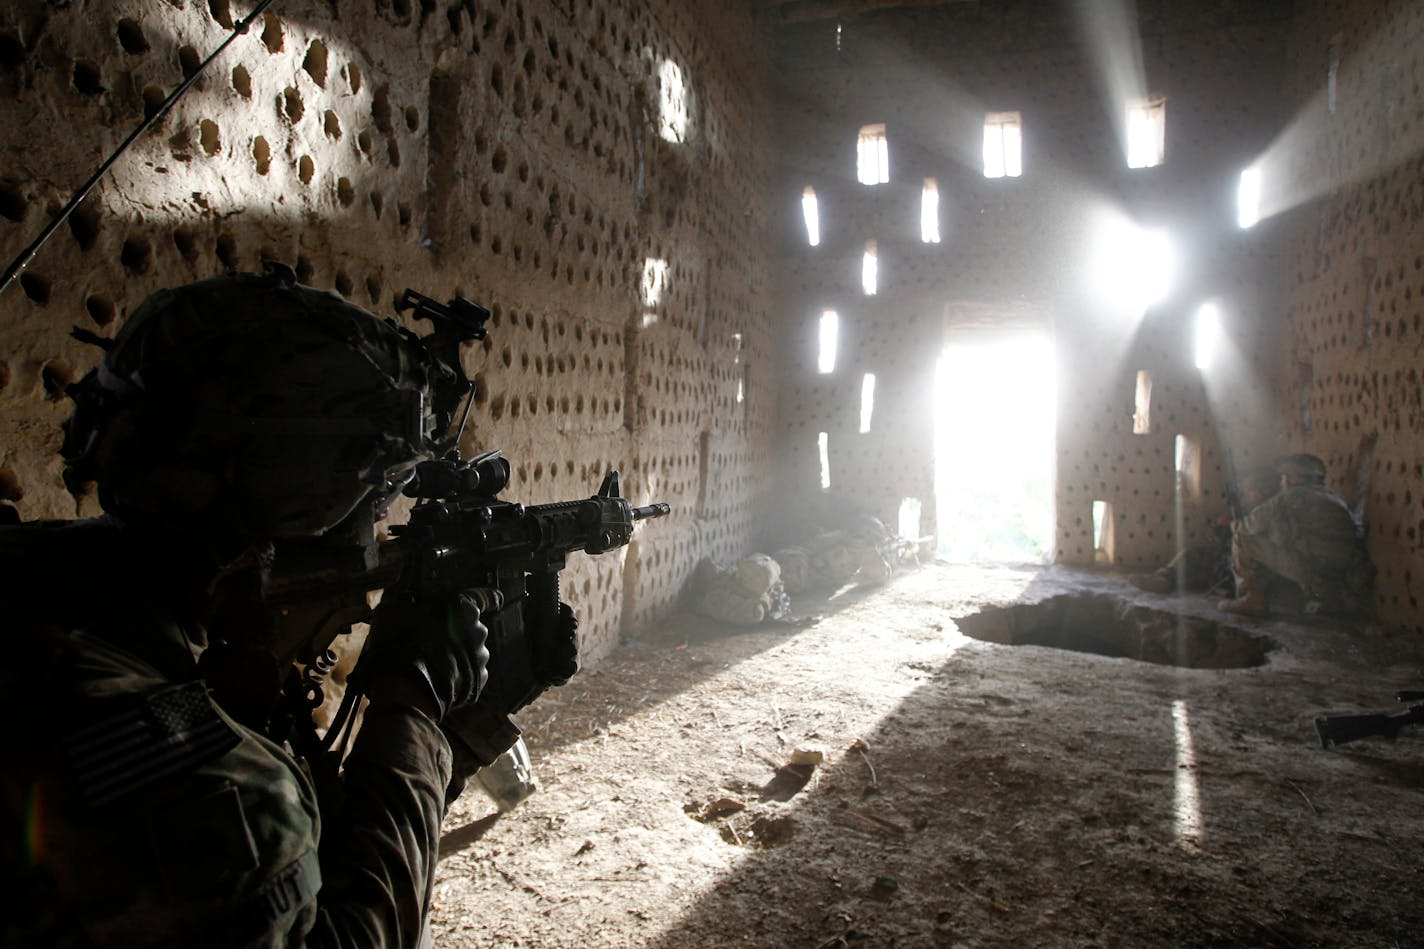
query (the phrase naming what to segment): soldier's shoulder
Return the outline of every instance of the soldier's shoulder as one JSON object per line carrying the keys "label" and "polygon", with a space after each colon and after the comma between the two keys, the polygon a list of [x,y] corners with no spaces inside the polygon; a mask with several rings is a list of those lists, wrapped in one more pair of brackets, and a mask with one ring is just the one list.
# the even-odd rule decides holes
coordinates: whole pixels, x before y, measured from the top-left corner
{"label": "soldier's shoulder", "polygon": [[[31,907],[1,926],[50,925],[57,937],[78,929],[113,945],[199,944],[220,931],[224,945],[277,944],[276,936],[308,925],[320,879],[316,858],[320,829],[315,793],[300,766],[278,746],[231,720],[211,699],[202,681],[172,682],[105,641],[69,633],[76,645],[70,668],[86,687],[50,698],[52,715],[38,705],[30,714],[44,717],[45,742],[22,742],[7,755],[12,766],[5,778],[45,789],[47,831],[58,844],[16,871],[55,901]],[[65,880],[66,896],[44,883]]]}

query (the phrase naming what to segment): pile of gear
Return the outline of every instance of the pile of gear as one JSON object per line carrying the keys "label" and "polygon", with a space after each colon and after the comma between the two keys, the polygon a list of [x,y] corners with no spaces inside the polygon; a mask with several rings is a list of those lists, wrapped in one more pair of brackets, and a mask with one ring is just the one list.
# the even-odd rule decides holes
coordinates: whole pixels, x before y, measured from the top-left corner
{"label": "pile of gear", "polygon": [[845,529],[820,532],[805,543],[776,550],[772,555],[753,553],[730,565],[704,558],[695,570],[688,592],[688,606],[693,612],[733,625],[750,626],[786,618],[791,610],[791,596],[819,589],[835,589],[851,583],[881,584],[887,582],[901,567],[916,565],[930,538],[908,539],[895,534],[881,521],[867,514]]}

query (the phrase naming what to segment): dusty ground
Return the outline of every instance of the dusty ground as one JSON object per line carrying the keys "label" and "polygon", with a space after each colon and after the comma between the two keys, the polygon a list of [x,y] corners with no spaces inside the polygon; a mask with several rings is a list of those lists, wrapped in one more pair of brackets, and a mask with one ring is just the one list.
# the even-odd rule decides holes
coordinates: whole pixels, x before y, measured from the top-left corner
{"label": "dusty ground", "polygon": [[[1402,634],[1311,619],[1247,624],[1276,643],[1266,666],[1224,670],[1189,669],[1038,646],[997,645],[964,636],[954,621],[987,605],[1037,601],[1069,589],[1109,592],[1150,605],[1224,621],[1205,597],[1153,597],[1115,577],[1053,569],[975,568],[934,563],[874,590],[857,590],[801,608],[823,614],[813,625],[740,631],[681,616],[539,700],[523,718],[541,790],[513,812],[499,817],[479,791],[466,792],[447,820],[434,911],[436,946],[667,947],[1319,945],[1424,946],[1424,726],[1391,743],[1376,738],[1325,752],[1311,723],[1322,712],[1391,708],[1395,689],[1424,687],[1423,645]],[[824,751],[819,768],[784,769],[797,749]]]}

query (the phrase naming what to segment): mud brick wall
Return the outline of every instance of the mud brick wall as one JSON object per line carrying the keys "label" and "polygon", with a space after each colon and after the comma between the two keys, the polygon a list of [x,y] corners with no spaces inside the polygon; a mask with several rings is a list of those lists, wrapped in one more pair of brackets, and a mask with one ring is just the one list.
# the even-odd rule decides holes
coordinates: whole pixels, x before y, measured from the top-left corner
{"label": "mud brick wall", "polygon": [[[671,606],[699,558],[743,553],[766,504],[777,361],[766,201],[770,167],[767,53],[741,4],[527,0],[481,3],[440,0],[283,0],[212,65],[157,129],[140,139],[0,300],[0,490],[27,520],[97,512],[93,496],[68,494],[56,453],[66,384],[92,367],[97,352],[68,338],[73,324],[110,337],[150,291],[277,259],[306,281],[385,315],[408,285],[442,300],[458,293],[492,308],[491,338],[465,355],[479,395],[466,449],[501,447],[515,466],[508,497],[534,504],[589,495],[612,466],[635,503],[667,500],[673,516],[640,527],[634,546],[616,556],[572,557],[563,588],[583,619],[586,655],[596,656]],[[227,0],[27,0],[0,8],[0,251],[7,260],[27,244],[114,146],[214,49],[254,4]],[[687,128],[665,135],[664,102],[680,97],[667,62],[683,80]],[[643,288],[648,259],[665,261],[655,303]]]}
{"label": "mud brick wall", "polygon": [[1265,210],[1275,214],[1259,226],[1281,260],[1281,281],[1272,334],[1276,348],[1275,394],[1289,439],[1326,459],[1331,483],[1347,500],[1360,502],[1370,551],[1378,569],[1375,603],[1378,615],[1424,632],[1424,451],[1424,208],[1424,9],[1417,3],[1304,3],[1289,32],[1288,121],[1262,160]]}
{"label": "mud brick wall", "polygon": [[[1112,504],[1117,565],[1152,568],[1209,534],[1230,472],[1284,450],[1259,435],[1271,427],[1271,384],[1260,364],[1272,351],[1259,317],[1274,290],[1273,248],[1257,246],[1235,227],[1237,174],[1267,142],[1278,117],[1286,5],[1152,5],[1140,22],[1145,93],[1167,97],[1166,161],[1157,168],[1128,170],[1114,125],[1127,101],[1109,95],[1067,4],[980,4],[876,13],[835,21],[788,25],[779,34],[775,61],[789,90],[779,104],[783,159],[778,209],[787,367],[783,398],[788,511],[818,493],[817,432],[828,432],[833,494],[859,500],[891,524],[901,497],[921,498],[925,530],[935,529],[929,377],[947,336],[1025,321],[1050,327],[1058,359],[1056,559],[1070,563],[1094,563],[1093,501]],[[1089,281],[1095,222],[1108,211],[1169,230],[1181,263],[1171,296],[1143,315],[1124,314]],[[1193,361],[1191,325],[1197,306],[1212,298],[1233,318],[1238,372],[1209,386]],[[1024,172],[1020,178],[986,179],[982,173],[982,127],[987,111],[1022,112]],[[891,181],[868,187],[856,181],[856,132],[872,122],[886,124]],[[1176,436],[1192,438],[1202,457],[1201,495],[1187,493],[1180,532],[1176,527]],[[842,317],[840,357],[832,375],[816,374],[816,322],[827,306]],[[938,180],[942,242],[921,243],[918,202],[925,177]],[[877,374],[876,418],[899,421],[858,434],[859,380],[865,371]],[[1138,370],[1153,376],[1150,432],[1132,433]],[[860,256],[868,239],[877,241],[881,285],[873,298],[861,294]],[[808,247],[799,202],[804,187],[814,187],[820,206],[821,244]],[[1242,433],[1231,461],[1221,449],[1221,431]]]}

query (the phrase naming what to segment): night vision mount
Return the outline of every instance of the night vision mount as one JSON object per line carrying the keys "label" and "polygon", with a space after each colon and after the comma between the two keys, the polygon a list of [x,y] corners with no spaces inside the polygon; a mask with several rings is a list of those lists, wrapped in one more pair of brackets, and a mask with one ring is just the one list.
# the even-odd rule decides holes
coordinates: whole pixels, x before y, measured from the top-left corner
{"label": "night vision mount", "polygon": [[460,355],[460,344],[470,341],[486,339],[488,333],[486,324],[492,314],[488,309],[458,296],[443,304],[408,287],[394,306],[398,313],[410,310],[413,320],[429,319],[433,327],[431,334],[422,338],[403,330],[416,340],[433,359],[436,372],[442,376],[444,385],[437,387],[454,393],[449,404],[436,407],[453,415],[454,403],[460,396],[468,394],[458,429],[446,446],[446,451],[456,447],[467,423],[473,400],[473,386],[464,371]]}

